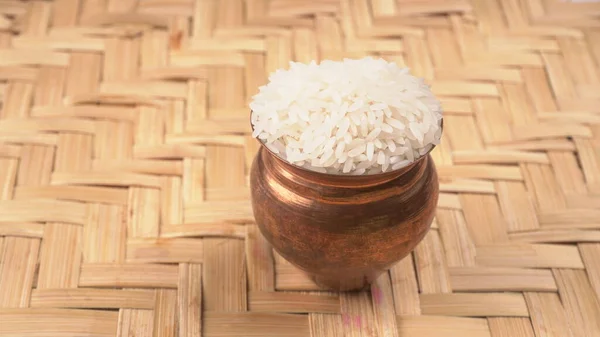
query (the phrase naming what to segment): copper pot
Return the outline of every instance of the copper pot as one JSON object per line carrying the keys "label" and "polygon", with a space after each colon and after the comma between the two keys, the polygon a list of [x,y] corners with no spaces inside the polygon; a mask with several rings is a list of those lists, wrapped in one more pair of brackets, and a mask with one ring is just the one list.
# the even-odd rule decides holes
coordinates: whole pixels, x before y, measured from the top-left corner
{"label": "copper pot", "polygon": [[281,256],[308,274],[320,286],[342,291],[362,289],[404,257],[422,240],[430,227],[438,199],[439,187],[435,165],[428,153],[409,166],[398,170],[373,175],[351,176],[318,173],[290,164],[262,145],[252,165],[250,180],[252,203],[255,219],[262,233]]}

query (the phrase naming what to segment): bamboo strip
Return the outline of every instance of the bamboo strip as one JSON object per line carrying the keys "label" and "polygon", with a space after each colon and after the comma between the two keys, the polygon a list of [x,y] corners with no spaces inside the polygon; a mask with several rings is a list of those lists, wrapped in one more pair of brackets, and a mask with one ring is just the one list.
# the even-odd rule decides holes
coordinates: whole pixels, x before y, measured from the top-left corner
{"label": "bamboo strip", "polygon": [[248,126],[247,109],[237,109],[244,105],[244,82],[243,77],[244,73],[243,69],[239,69],[231,67],[221,67],[219,68],[210,68],[208,74],[208,81],[212,84],[208,86],[208,105],[209,111],[208,116],[212,118],[220,118],[225,119],[246,117],[245,124],[246,130]]}
{"label": "bamboo strip", "polygon": [[275,269],[276,273],[275,286],[276,290],[288,290],[293,291],[304,290],[308,291],[313,290],[320,290],[320,288],[310,279],[308,275],[301,271],[290,263],[282,258],[280,255],[274,252]]}
{"label": "bamboo strip", "polygon": [[584,111],[561,111],[557,112],[542,112],[537,114],[539,119],[542,120],[552,122],[562,122],[572,124],[572,123],[579,124],[600,124],[600,116],[592,112]]}
{"label": "bamboo strip", "polygon": [[476,261],[478,265],[494,267],[520,267],[543,268],[564,268],[583,269],[583,263],[576,247],[564,245],[544,244],[512,244],[510,245],[497,245],[477,246],[477,252]]}
{"label": "bamboo strip", "polygon": [[568,337],[575,336],[572,331],[570,325],[570,321],[564,313],[564,309],[557,294],[553,293],[539,293],[531,292],[529,293],[525,293],[525,298],[527,302],[530,313],[532,324],[535,332],[537,336],[564,336]]}
{"label": "bamboo strip", "polygon": [[240,200],[250,200],[251,194],[249,187],[245,186],[243,187],[233,187],[211,188],[206,188],[205,193],[207,200],[212,201]]}
{"label": "bamboo strip", "polygon": [[321,51],[321,53],[328,50],[339,50],[343,49],[343,41],[341,29],[338,22],[334,17],[325,15],[317,15],[315,22],[315,27],[317,43],[317,49]]}
{"label": "bamboo strip", "polygon": [[154,324],[153,331],[159,336],[174,337],[178,328],[178,323],[176,319],[177,307],[177,290],[173,289],[157,289],[156,291],[154,313]]}
{"label": "bamboo strip", "polygon": [[442,181],[439,187],[440,192],[465,193],[494,194],[495,194],[496,190],[493,182],[483,180],[471,179],[456,179],[450,182],[446,182]]}
{"label": "bamboo strip", "polygon": [[111,263],[82,263],[79,281],[79,287],[96,287],[103,288],[126,287],[149,288],[176,288],[178,284],[178,266],[154,264],[133,264]]}
{"label": "bamboo strip", "polygon": [[0,66],[39,66],[43,65],[52,66],[59,66],[64,67],[68,66],[70,58],[68,53],[49,51],[39,50],[34,53],[24,49],[2,49],[0,52]]}
{"label": "bamboo strip", "polygon": [[501,209],[507,224],[507,229],[508,233],[539,229],[539,224],[538,217],[533,202],[529,196],[523,183],[517,182],[499,181],[495,183],[499,202]]}
{"label": "bamboo strip", "polygon": [[309,317],[310,337],[344,337],[341,315],[324,314],[316,313],[311,313],[307,316]]}
{"label": "bamboo strip", "polygon": [[565,65],[565,61],[562,55],[556,54],[542,53],[542,55],[548,75],[550,83],[557,97],[575,97],[576,95],[573,81],[569,74],[569,72]]}
{"label": "bamboo strip", "polygon": [[491,151],[488,150],[484,151],[453,151],[453,161],[457,164],[519,164],[525,162],[544,164],[550,164],[549,157],[543,153],[520,151]]}
{"label": "bamboo strip", "polygon": [[529,50],[534,51],[553,52],[557,52],[561,50],[558,43],[555,40],[542,37],[532,36],[517,36],[503,37],[497,36],[499,37],[493,37],[489,39],[489,46],[492,51],[510,51],[521,50],[525,51]]}
{"label": "bamboo strip", "polygon": [[399,316],[398,321],[399,335],[405,337],[430,337],[441,336],[449,333],[450,330],[452,334],[471,337],[491,337],[487,320],[480,318],[472,318],[426,315],[418,316]]}
{"label": "bamboo strip", "polygon": [[458,210],[462,209],[462,207],[460,203],[460,200],[457,194],[445,193],[440,193],[439,196],[438,202],[438,206],[439,208],[448,209],[453,209]]}
{"label": "bamboo strip", "polygon": [[137,77],[138,73],[138,64],[140,49],[140,38],[125,39],[115,38],[111,38],[106,40],[106,48],[104,54],[104,64],[102,78],[105,81],[118,81],[131,80]]}
{"label": "bamboo strip", "polygon": [[577,208],[600,208],[600,195],[570,195],[566,201],[568,207]]}
{"label": "bamboo strip", "polygon": [[99,185],[120,186],[124,187],[131,186],[138,186],[149,189],[153,188],[157,189],[161,187],[161,183],[160,178],[152,175],[134,173],[130,173],[114,171],[91,171],[87,172],[72,172],[66,173],[56,172],[52,174],[52,184],[57,185]]}
{"label": "bamboo strip", "polygon": [[600,226],[600,210],[592,209],[569,209],[569,211],[564,211],[560,210],[556,211],[545,211],[539,215],[540,223],[543,226],[562,228],[593,227]]}
{"label": "bamboo strip", "polygon": [[166,144],[189,144],[212,145],[239,146],[244,146],[246,142],[243,136],[239,135],[208,135],[186,134],[166,134]]}
{"label": "bamboo strip", "polygon": [[[37,77],[38,73],[38,69],[36,68],[20,66],[2,66],[0,69],[0,79],[7,81],[11,80],[26,81],[34,81]],[[19,82],[14,82],[11,84],[19,84]]]}
{"label": "bamboo strip", "polygon": [[[145,146],[159,145],[164,143],[165,123],[166,115],[163,109],[159,109],[155,107],[140,107],[137,117],[137,121],[135,129],[135,135],[134,142],[136,145]],[[187,94],[187,87],[186,92]]]}
{"label": "bamboo strip", "polygon": [[125,262],[127,233],[126,222],[126,208],[122,206],[95,204],[90,205],[83,234],[83,263],[121,263]]}
{"label": "bamboo strip", "polygon": [[[211,239],[204,239],[203,282],[203,294],[204,307],[206,311],[237,312],[247,311],[247,286],[246,273],[244,259],[244,247],[243,243],[237,240],[225,239]],[[208,334],[209,328],[205,325],[205,333]]]}
{"label": "bamboo strip", "polygon": [[519,151],[517,150],[528,151],[542,151],[546,150],[569,151],[575,151],[575,145],[568,140],[556,138],[554,139],[533,140],[529,141],[519,141],[511,142],[503,144],[496,144],[487,148],[493,150],[512,150]]}
{"label": "bamboo strip", "polygon": [[[208,91],[208,86],[206,82],[194,80],[192,81],[188,81],[188,94],[186,108],[186,123],[185,127],[186,131],[189,131],[189,124],[194,122],[198,123],[207,118],[208,110],[208,102],[205,98]],[[208,70],[205,70],[204,79],[208,79]],[[189,68],[181,68],[185,70]]]}
{"label": "bamboo strip", "polygon": [[17,186],[36,186],[49,184],[52,168],[50,164],[53,160],[55,148],[48,146],[26,145],[22,149],[21,159],[19,164],[17,177]]}
{"label": "bamboo strip", "polygon": [[179,336],[200,337],[202,333],[202,270],[201,264],[191,264],[183,263],[179,265],[179,278],[177,299],[178,301],[178,325]]}
{"label": "bamboo strip", "polygon": [[545,230],[530,232],[526,232],[510,234],[511,241],[521,242],[542,243],[567,243],[590,242],[600,242],[600,231],[569,229],[551,229],[549,230]]}
{"label": "bamboo strip", "polygon": [[123,121],[96,121],[95,143],[94,154],[97,159],[119,160],[131,158],[136,148],[133,147],[133,129],[131,124]]}
{"label": "bamboo strip", "polygon": [[298,313],[340,313],[340,300],[338,295],[317,295],[279,292],[265,291],[250,291],[248,295],[248,300],[249,310],[255,312],[275,312]]}
{"label": "bamboo strip", "polygon": [[[406,61],[408,65],[412,67],[411,72],[417,76],[424,78],[427,82],[431,84],[431,89],[436,95],[449,96],[459,96],[470,90],[479,90],[480,93],[489,94],[493,94],[493,88],[484,84],[480,85],[476,83],[472,83],[465,81],[459,81],[455,82],[447,81],[438,81],[432,83],[434,76],[434,69],[429,51],[421,36],[417,37],[412,34],[407,34],[403,39],[404,46],[406,51]],[[453,90],[452,84],[458,84],[459,90]],[[392,35],[397,35],[397,32],[391,31]],[[422,30],[418,29],[417,30],[422,36]],[[396,27],[394,30],[399,28],[402,29],[402,27]],[[410,30],[415,30],[411,26]]]}
{"label": "bamboo strip", "polygon": [[433,149],[430,153],[431,157],[436,165],[452,165],[452,154],[451,156],[452,151],[450,147],[449,141],[445,140],[442,137],[441,143]]}
{"label": "bamboo strip", "polygon": [[161,231],[164,231],[164,227],[166,224],[179,223],[183,223],[183,198],[181,194],[182,186],[182,179],[178,177],[163,177],[162,181],[160,206],[161,208],[160,214],[161,218]]}
{"label": "bamboo strip", "polygon": [[200,146],[184,144],[160,144],[162,145],[145,146],[135,145],[133,148],[133,157],[139,159],[181,159],[187,157],[198,158],[202,158],[206,156],[206,149],[204,146]]}
{"label": "bamboo strip", "polygon": [[475,264],[476,249],[466,224],[465,219],[462,213],[457,211],[441,210],[436,211],[436,218],[439,223],[439,230],[446,258],[446,263],[449,267],[458,266],[471,266]]}
{"label": "bamboo strip", "polygon": [[5,200],[0,202],[0,222],[60,222],[76,224],[85,224],[87,209],[86,205],[81,203],[66,201],[42,200]]}
{"label": "bamboo strip", "polygon": [[2,114],[3,118],[11,118],[9,117],[22,118],[29,115],[29,107],[32,103],[34,86],[30,83],[16,82],[10,82],[6,87],[3,94],[3,98],[4,104],[2,110]]}
{"label": "bamboo strip", "polygon": [[600,266],[598,262],[598,256],[600,256],[600,244],[589,244],[585,243],[583,244],[579,244],[579,248],[586,270],[589,281],[596,294],[596,298],[600,301]]}
{"label": "bamboo strip", "polygon": [[[201,203],[187,204],[184,210],[185,223],[196,223],[219,222],[221,221],[231,223],[248,223],[254,221],[252,210],[249,201],[230,201],[222,202],[205,202]],[[0,210],[2,204],[0,202]]]}
{"label": "bamboo strip", "polygon": [[[506,142],[512,140],[512,131],[510,127],[511,119],[510,115],[503,110],[505,110],[500,103],[500,100],[491,98],[478,98],[473,100],[473,105],[477,116],[476,120],[481,131],[482,138],[487,142],[497,143],[498,142]],[[474,163],[481,159],[483,162],[496,163],[501,162],[502,155],[500,153],[494,154],[493,152],[488,155],[483,156],[481,151],[458,151],[452,154],[456,156],[457,163],[461,160],[465,163]]]}
{"label": "bamboo strip", "polygon": [[515,69],[496,67],[465,67],[463,68],[438,68],[435,70],[436,78],[443,80],[466,80],[487,81],[522,82],[521,73]]}
{"label": "bamboo strip", "polygon": [[473,117],[471,116],[451,116],[444,116],[444,131],[445,137],[450,141],[453,150],[482,150],[484,147]]}
{"label": "bamboo strip", "polygon": [[592,136],[591,130],[587,126],[579,124],[561,124],[539,123],[540,124],[523,126],[514,128],[513,132],[515,139],[520,140],[562,137],[572,137],[591,138]]}
{"label": "bamboo strip", "polygon": [[[0,223],[0,236],[11,236],[33,238],[42,238],[44,231],[44,224],[36,223]],[[0,249],[1,251],[1,244]],[[1,254],[0,259],[1,261]]]}
{"label": "bamboo strip", "polygon": [[437,293],[447,293],[451,292],[448,270],[444,262],[445,258],[438,232],[432,229],[417,246],[414,251],[415,255],[415,265],[418,277],[420,293],[424,294]]}
{"label": "bamboo strip", "polygon": [[[467,227],[472,236],[473,241],[475,245],[479,245],[496,243],[508,241],[506,229],[507,225],[505,220],[501,213],[497,200],[494,196],[477,194],[461,194],[460,196]],[[485,227],[478,226],[481,223],[486,223]]]}
{"label": "bamboo strip", "polygon": [[33,133],[36,132],[65,132],[86,133],[93,134],[95,129],[95,124],[93,121],[76,118],[70,118],[66,118],[38,119],[16,120],[6,120],[0,121],[0,131],[9,131],[17,129],[21,132]]}
{"label": "bamboo strip", "polygon": [[538,210],[542,211],[551,210],[553,211],[566,208],[566,204],[565,197],[557,183],[554,173],[549,166],[536,164],[526,164],[521,165],[527,188],[532,194],[537,202]]}
{"label": "bamboo strip", "polygon": [[[25,308],[29,306],[32,289],[34,285],[34,276],[40,243],[40,239],[13,237],[9,236],[3,239],[2,252],[0,256],[0,308]],[[2,321],[2,315],[0,315],[0,321]]]}
{"label": "bamboo strip", "polygon": [[333,14],[338,12],[339,6],[334,2],[328,1],[309,3],[298,2],[293,0],[274,0],[269,3],[268,11],[270,15],[277,16],[290,17],[306,15],[316,13],[318,14],[323,13],[328,13]]}
{"label": "bamboo strip", "polygon": [[14,199],[34,199],[38,198],[49,199],[67,200],[85,202],[93,202],[120,205],[127,205],[128,193],[126,189],[105,187],[77,186],[42,186],[30,187],[24,186],[15,188]]}
{"label": "bamboo strip", "polygon": [[173,239],[167,239],[141,238],[135,239],[136,238],[127,240],[127,262],[138,263],[203,263],[202,248],[202,240],[181,238]]}
{"label": "bamboo strip", "polygon": [[117,337],[123,337],[128,336],[131,334],[136,334],[142,336],[149,336],[153,335],[153,330],[154,310],[125,309],[119,310],[118,324]]}
{"label": "bamboo strip", "polygon": [[480,294],[420,294],[421,310],[424,315],[464,316],[480,317],[483,316],[511,316],[528,317],[529,313],[523,295],[516,293],[484,293]]}
{"label": "bamboo strip", "polygon": [[528,318],[510,317],[492,317],[488,319],[488,321],[490,330],[493,336],[504,337],[520,336],[525,337],[535,337],[531,323],[531,322]]}
{"label": "bamboo strip", "polygon": [[62,309],[37,308],[33,309],[27,309],[0,309],[0,335],[11,336],[37,336],[60,335],[66,333],[73,335],[89,335],[101,337],[112,337],[117,329],[118,317],[118,313],[113,311]]}
{"label": "bamboo strip", "polygon": [[259,291],[266,292],[275,290],[275,277],[274,260],[271,246],[262,235],[257,226],[253,225],[246,225],[245,245],[248,279],[248,287],[250,291]]}
{"label": "bamboo strip", "polygon": [[438,97],[443,107],[445,113],[460,114],[464,114],[469,115],[473,114],[473,108],[470,100],[461,98],[449,97]]}
{"label": "bamboo strip", "polygon": [[485,179],[508,180],[523,180],[520,169],[516,166],[510,166],[488,165],[483,164],[477,165],[467,165],[441,166],[437,166],[437,169],[440,179],[455,179],[459,178],[474,179]]}
{"label": "bamboo strip", "polygon": [[53,4],[57,8],[63,9],[59,11],[54,10],[52,13],[52,21],[53,27],[60,27],[65,26],[67,27],[76,25],[78,13],[80,6],[80,0],[58,0]]}
{"label": "bamboo strip", "polygon": [[165,225],[161,226],[161,237],[166,238],[204,237],[216,237],[239,238],[246,238],[246,226],[223,223],[185,223],[187,224]]}
{"label": "bamboo strip", "polygon": [[[205,191],[205,160],[203,159],[187,158],[183,160],[184,170],[182,185],[183,189],[183,204],[185,205],[189,203],[200,203],[206,200]],[[185,214],[185,208],[184,210],[184,216]]]}
{"label": "bamboo strip", "polygon": [[340,294],[340,301],[342,316],[342,324],[345,332],[345,336],[358,336],[373,335],[377,334],[377,324],[375,320],[370,295],[366,292],[346,292]]}
{"label": "bamboo strip", "polygon": [[[187,126],[187,130],[198,134],[208,135],[231,134],[251,134],[251,128],[249,128],[249,121],[247,117],[248,111],[246,108],[227,108],[225,109],[210,109],[208,114],[215,118],[200,121],[197,123],[193,123],[189,122]],[[229,118],[226,116],[237,116],[234,118]],[[239,118],[239,116],[243,116],[247,118]]]}
{"label": "bamboo strip", "polygon": [[96,308],[100,309],[111,308],[154,309],[155,296],[153,291],[145,290],[141,291],[127,290],[99,289],[86,289],[80,288],[78,289],[33,289],[30,307],[36,307],[59,308]]}
{"label": "bamboo strip", "polygon": [[160,216],[159,212],[160,212],[159,204],[160,200],[160,194],[159,190],[155,189],[133,187],[129,189],[128,215],[127,224],[128,235],[130,238],[153,237],[157,237],[159,234]]}
{"label": "bamboo strip", "polygon": [[586,194],[587,190],[582,172],[581,171],[577,159],[574,154],[566,152],[549,152],[548,154],[559,185],[566,195],[581,194]]}
{"label": "bamboo strip", "polygon": [[100,75],[102,70],[102,56],[97,53],[89,52],[70,52],[70,58],[69,65],[67,68],[67,76],[65,88],[65,94],[69,97],[73,97],[78,95],[96,92],[99,86]]}
{"label": "bamboo strip", "polygon": [[393,337],[398,337],[398,330],[396,322],[396,314],[394,308],[394,301],[390,279],[390,274],[386,272],[376,279],[374,283],[371,286],[371,291],[372,303],[375,319],[377,323],[377,330],[380,336]]}
{"label": "bamboo strip", "polygon": [[567,314],[567,318],[571,321],[571,327],[575,335],[587,335],[592,336],[600,333],[600,322],[595,318],[600,317],[600,303],[598,298],[596,297],[584,270],[578,270],[556,269],[553,271],[558,287],[559,293]]}
{"label": "bamboo strip", "polygon": [[246,185],[245,166],[244,152],[241,148],[218,146],[207,146],[207,155],[205,171],[206,177],[205,185],[207,189],[225,187],[238,187]]}
{"label": "bamboo strip", "polygon": [[502,94],[503,102],[506,102],[506,111],[510,114],[512,123],[514,125],[513,132],[515,139],[518,135],[517,132],[520,127],[524,129],[527,124],[535,124],[537,121],[533,107],[525,92],[525,87],[521,84],[514,84],[504,83],[502,86]]}
{"label": "bamboo strip", "polygon": [[[575,138],[575,144],[578,152],[579,164],[581,165],[589,190],[596,194],[600,194],[600,174],[598,173],[600,169],[600,156],[598,153],[598,144],[586,139]],[[594,137],[597,141],[598,136]],[[596,136],[599,133],[595,132]]]}
{"label": "bamboo strip", "polygon": [[66,38],[68,37],[54,36],[51,37],[47,36],[40,37],[34,36],[20,36],[13,39],[13,47],[20,51],[20,49],[27,50],[50,50],[73,51],[100,52],[104,50],[105,45],[103,40],[94,38],[86,38],[84,37],[76,39],[72,37]]}
{"label": "bamboo strip", "polygon": [[252,336],[277,337],[308,337],[310,332],[309,323],[308,315],[299,315],[274,313],[228,312],[206,312],[203,324],[203,333],[207,336],[220,336],[243,337]]}
{"label": "bamboo strip", "polygon": [[34,94],[34,105],[51,105],[60,104],[63,96],[63,89],[65,85],[66,69],[59,67],[41,67],[38,74],[37,83]]}
{"label": "bamboo strip", "polygon": [[59,172],[78,171],[85,171],[90,170],[92,165],[93,137],[87,134],[65,133],[60,133],[58,140],[54,170]]}
{"label": "bamboo strip", "polygon": [[109,162],[101,160],[95,160],[92,164],[94,170],[101,171],[112,171],[117,172],[121,171],[146,174],[180,176],[183,174],[183,166],[181,162],[168,160],[137,160],[129,160]]}
{"label": "bamboo strip", "polygon": [[141,97],[160,97],[178,99],[185,99],[187,96],[187,84],[163,81],[104,81],[100,87],[100,93],[107,95],[119,95]]}
{"label": "bamboo strip", "polygon": [[17,175],[19,163],[18,159],[6,159],[0,158],[0,200],[9,200],[14,195],[15,187],[15,183],[17,179]]}
{"label": "bamboo strip", "polygon": [[75,226],[67,224],[54,223],[50,223],[45,226],[43,242],[40,253],[39,269],[37,285],[37,289],[68,288],[76,288],[78,284],[80,268],[82,257],[82,237],[83,229],[79,226]]}
{"label": "bamboo strip", "polygon": [[504,268],[482,267],[450,267],[449,269],[451,286],[455,291],[468,292],[513,291],[532,291],[543,292],[556,291],[557,287],[552,274],[549,270],[528,269],[520,268]]}

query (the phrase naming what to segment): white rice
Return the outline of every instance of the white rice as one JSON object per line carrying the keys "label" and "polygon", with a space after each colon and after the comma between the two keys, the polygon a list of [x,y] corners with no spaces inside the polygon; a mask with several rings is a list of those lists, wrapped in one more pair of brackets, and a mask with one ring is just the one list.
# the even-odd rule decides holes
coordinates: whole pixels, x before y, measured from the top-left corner
{"label": "white rice", "polygon": [[346,59],[341,62],[326,61],[307,64],[291,62],[289,70],[279,70],[270,75],[268,84],[260,88],[250,105],[252,112],[253,137],[257,137],[272,151],[288,162],[314,171],[333,174],[373,174],[399,169],[408,165],[426,153],[440,141],[442,112],[440,103],[422,79],[412,76],[407,68],[400,68],[394,63],[368,57],[356,60]]}

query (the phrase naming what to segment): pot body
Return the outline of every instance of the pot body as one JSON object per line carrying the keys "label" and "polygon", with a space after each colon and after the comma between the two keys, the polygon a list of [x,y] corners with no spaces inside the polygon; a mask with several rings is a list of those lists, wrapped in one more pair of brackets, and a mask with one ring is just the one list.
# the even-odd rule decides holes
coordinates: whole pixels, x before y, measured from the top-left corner
{"label": "pot body", "polygon": [[356,290],[364,288],[395,263],[408,255],[427,233],[433,219],[438,199],[439,187],[435,165],[428,154],[409,166],[396,171],[368,176],[346,176],[322,174],[291,165],[261,146],[252,166],[250,180],[253,212],[261,232],[281,256],[305,272],[320,286],[336,290]]}

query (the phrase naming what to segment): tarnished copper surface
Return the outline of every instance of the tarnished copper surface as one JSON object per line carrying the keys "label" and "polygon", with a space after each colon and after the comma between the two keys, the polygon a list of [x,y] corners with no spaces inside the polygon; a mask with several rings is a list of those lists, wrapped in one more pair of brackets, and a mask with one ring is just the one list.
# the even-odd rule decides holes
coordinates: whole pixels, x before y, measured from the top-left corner
{"label": "tarnished copper surface", "polygon": [[435,166],[429,155],[424,156],[410,166],[396,171],[373,175],[353,176],[332,175],[309,171],[289,164],[262,146],[253,163],[251,173],[252,205],[257,224],[265,237],[284,258],[309,274],[319,285],[338,290],[353,290],[365,287],[379,275],[405,256],[419,243],[428,230],[433,219],[438,197],[438,181]]}

